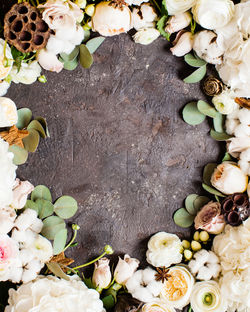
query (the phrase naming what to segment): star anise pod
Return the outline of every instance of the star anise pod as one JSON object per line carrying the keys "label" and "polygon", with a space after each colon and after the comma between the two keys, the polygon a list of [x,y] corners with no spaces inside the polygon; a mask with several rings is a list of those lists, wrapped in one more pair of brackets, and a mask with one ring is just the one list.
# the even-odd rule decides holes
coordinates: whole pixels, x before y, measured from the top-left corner
{"label": "star anise pod", "polygon": [[245,108],[250,109],[250,99],[247,99],[242,97],[238,98],[239,97],[235,98],[235,102],[241,106],[241,107]]}
{"label": "star anise pod", "polygon": [[208,76],[205,80],[203,84],[203,88],[205,93],[210,96],[214,96],[220,94],[223,90],[223,83],[218,79],[212,76]]}
{"label": "star anise pod", "polygon": [[159,272],[155,274],[155,277],[156,281],[162,281],[160,282],[164,283],[164,281],[171,277],[171,274],[168,274],[169,271],[170,270],[164,267],[162,268],[157,268],[157,272]]}
{"label": "star anise pod", "polygon": [[25,130],[20,130],[14,125],[7,131],[0,132],[0,136],[7,142],[8,142],[10,146],[12,145],[16,145],[20,147],[24,148],[24,145],[22,140],[29,135],[29,131]]}
{"label": "star anise pod", "polygon": [[126,0],[112,0],[109,5],[113,6],[114,8],[118,8],[122,10],[123,10],[124,5],[125,6],[129,6],[128,5],[125,1]]}
{"label": "star anise pod", "polygon": [[70,258],[66,258],[64,252],[61,253],[55,256],[53,256],[49,262],[54,262],[55,264],[55,262],[59,264],[61,268],[64,272],[67,272],[67,268],[65,267],[67,267],[74,262],[74,260]]}

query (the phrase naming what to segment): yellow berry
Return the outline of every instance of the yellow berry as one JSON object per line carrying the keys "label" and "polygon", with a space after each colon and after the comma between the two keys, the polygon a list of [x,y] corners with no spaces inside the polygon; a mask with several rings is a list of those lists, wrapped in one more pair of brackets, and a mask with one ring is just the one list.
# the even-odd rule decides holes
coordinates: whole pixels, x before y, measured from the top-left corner
{"label": "yellow berry", "polygon": [[183,248],[188,249],[190,248],[190,242],[186,240],[183,240],[182,243]]}
{"label": "yellow berry", "polygon": [[200,239],[203,243],[204,242],[208,241],[209,237],[209,236],[208,232],[204,231],[201,231],[200,234]]}
{"label": "yellow berry", "polygon": [[193,251],[197,251],[201,249],[202,247],[200,243],[196,241],[193,240],[191,243],[191,247]]}
{"label": "yellow berry", "polygon": [[195,241],[199,241],[200,237],[200,235],[199,231],[196,231],[193,236],[193,238]]}
{"label": "yellow berry", "polygon": [[94,15],[95,9],[95,4],[90,4],[86,6],[85,11],[87,15],[92,16]]}
{"label": "yellow berry", "polygon": [[186,249],[184,251],[184,256],[186,260],[190,260],[192,258],[193,254],[194,253],[190,250]]}

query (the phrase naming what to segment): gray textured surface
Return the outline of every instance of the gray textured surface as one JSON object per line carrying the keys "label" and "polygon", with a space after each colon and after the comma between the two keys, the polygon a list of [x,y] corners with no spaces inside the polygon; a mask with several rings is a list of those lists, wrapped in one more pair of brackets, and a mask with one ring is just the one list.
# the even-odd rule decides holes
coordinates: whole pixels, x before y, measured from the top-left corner
{"label": "gray textured surface", "polygon": [[189,100],[203,98],[199,85],[187,85],[182,82],[184,66],[183,61],[172,56],[166,47],[166,41],[160,39],[149,46],[135,45],[127,35],[107,39],[95,55],[95,63],[89,71],[79,67],[73,72],[51,73],[47,74],[48,81],[45,85],[38,83],[31,86],[13,85],[8,94],[16,103],[18,107],[30,107],[34,114],[46,117],[50,128],[51,138],[41,143],[38,152],[29,156],[28,163],[17,170],[21,179],[28,179],[35,184],[45,184],[52,189],[54,199],[63,194],[73,195],[79,202],[79,211],[73,221],[82,226],[78,238],[79,245],[71,251],[79,264],[97,254],[106,243],[111,244],[117,253],[127,253],[142,260],[145,258],[146,243],[149,236],[158,231],[181,232],[172,221],[172,213],[182,205],[184,198],[190,193],[199,192],[202,168],[209,161],[216,160],[219,152],[218,145],[207,134],[209,129],[207,121],[195,128],[185,124],[180,115],[181,109]]}

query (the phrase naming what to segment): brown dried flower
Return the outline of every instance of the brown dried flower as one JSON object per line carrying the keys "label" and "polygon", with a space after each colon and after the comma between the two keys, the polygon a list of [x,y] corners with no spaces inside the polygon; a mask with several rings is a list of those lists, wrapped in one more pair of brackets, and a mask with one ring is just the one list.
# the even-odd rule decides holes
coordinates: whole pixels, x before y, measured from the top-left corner
{"label": "brown dried flower", "polygon": [[10,146],[12,145],[16,145],[21,147],[24,148],[24,145],[22,140],[29,135],[29,132],[26,130],[20,130],[14,125],[7,131],[0,132],[0,136],[7,142],[8,142]]}
{"label": "brown dried flower", "polygon": [[249,217],[250,213],[249,199],[248,198],[247,194],[241,193],[235,193],[235,194],[228,196],[222,203],[222,212],[224,215],[226,222],[233,226],[236,226],[240,224]]}
{"label": "brown dried flower", "polygon": [[58,263],[63,271],[66,272],[67,272],[67,268],[65,267],[67,267],[73,263],[74,261],[74,260],[70,258],[66,258],[64,252],[61,253],[55,256],[53,256],[49,262],[51,262]]}
{"label": "brown dried flower", "polygon": [[239,105],[244,108],[250,109],[250,99],[247,99],[242,97],[238,98],[239,97],[235,98],[235,102]]}
{"label": "brown dried flower", "polygon": [[169,269],[168,269],[164,267],[161,269],[162,268],[157,268],[157,272],[159,272],[155,274],[155,277],[156,281],[161,281],[163,283],[166,281],[164,280],[169,280],[167,279],[171,277],[171,274],[169,274]]}
{"label": "brown dried flower", "polygon": [[222,93],[223,89],[223,83],[218,79],[212,76],[208,76],[205,80],[203,86],[204,91],[207,95],[212,96],[218,95],[218,94]]}

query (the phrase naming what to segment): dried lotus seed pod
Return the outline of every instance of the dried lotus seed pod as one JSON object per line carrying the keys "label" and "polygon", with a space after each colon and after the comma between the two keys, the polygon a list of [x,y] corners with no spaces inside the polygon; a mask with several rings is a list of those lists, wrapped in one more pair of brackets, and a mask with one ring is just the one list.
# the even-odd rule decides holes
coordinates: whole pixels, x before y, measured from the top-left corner
{"label": "dried lotus seed pod", "polygon": [[46,22],[43,21],[39,12],[38,9],[32,6],[29,3],[25,2],[23,3],[15,4],[11,9],[5,16],[4,21],[4,36],[8,43],[13,46],[18,50],[24,53],[33,52],[43,48],[46,46],[50,35],[50,30]]}

